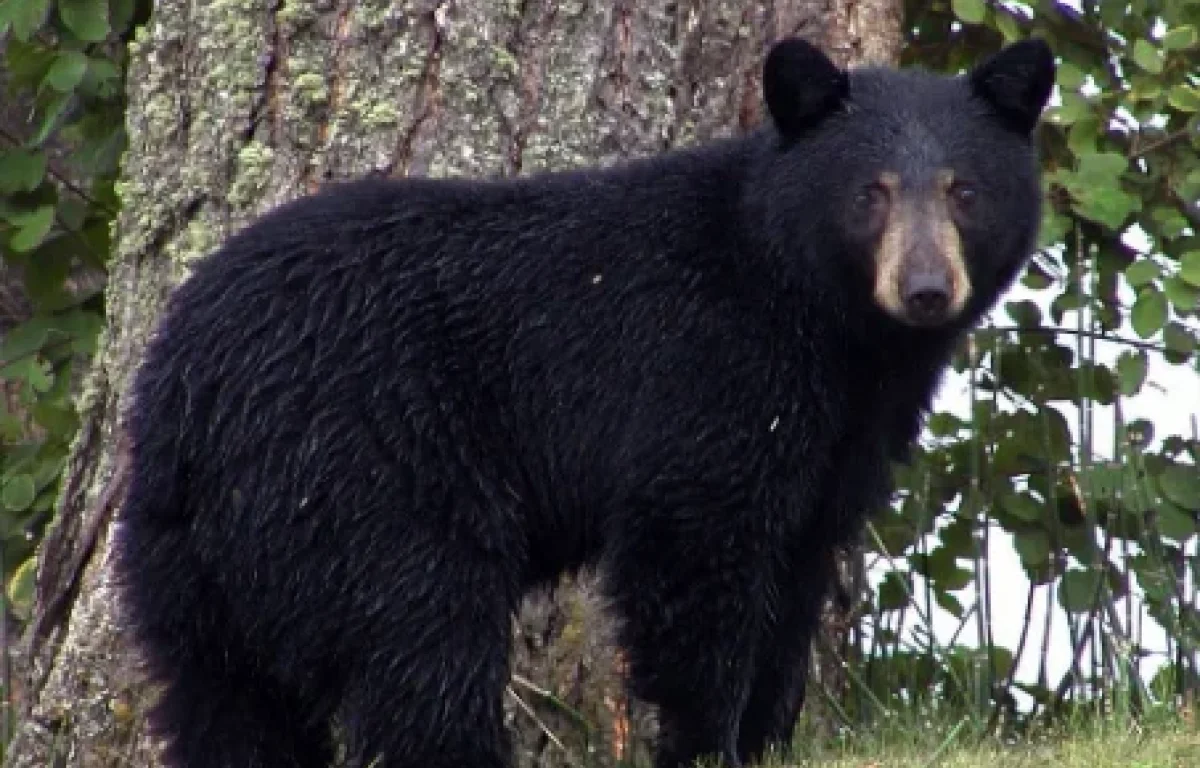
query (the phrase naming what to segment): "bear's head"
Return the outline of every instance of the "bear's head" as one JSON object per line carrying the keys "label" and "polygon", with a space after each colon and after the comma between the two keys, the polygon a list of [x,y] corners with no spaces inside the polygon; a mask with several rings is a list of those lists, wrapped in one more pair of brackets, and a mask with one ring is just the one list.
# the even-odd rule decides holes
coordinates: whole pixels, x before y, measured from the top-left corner
{"label": "bear's head", "polygon": [[772,235],[785,238],[776,245],[802,242],[819,269],[837,269],[841,283],[863,293],[888,316],[912,328],[961,327],[975,322],[1013,280],[1035,245],[1041,202],[1038,163],[1031,135],[1048,98],[1054,79],[1054,59],[1046,43],[1032,39],[1008,46],[961,77],[873,68],[842,71],[815,47],[797,38],[775,44],[764,65],[763,90],[774,128],[765,170],[770,178],[763,204]]}

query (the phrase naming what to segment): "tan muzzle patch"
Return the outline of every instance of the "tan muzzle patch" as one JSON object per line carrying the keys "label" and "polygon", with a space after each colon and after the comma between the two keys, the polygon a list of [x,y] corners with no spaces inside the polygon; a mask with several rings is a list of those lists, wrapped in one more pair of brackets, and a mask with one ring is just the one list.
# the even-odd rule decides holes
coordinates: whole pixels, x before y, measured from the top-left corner
{"label": "tan muzzle patch", "polygon": [[961,239],[952,218],[950,194],[954,179],[952,172],[943,170],[938,173],[935,188],[927,191],[903,191],[899,175],[891,172],[882,173],[878,182],[887,192],[889,200],[886,220],[875,254],[874,299],[881,308],[899,320],[914,325],[936,325],[955,319],[961,312],[972,294],[972,287],[964,259]]}

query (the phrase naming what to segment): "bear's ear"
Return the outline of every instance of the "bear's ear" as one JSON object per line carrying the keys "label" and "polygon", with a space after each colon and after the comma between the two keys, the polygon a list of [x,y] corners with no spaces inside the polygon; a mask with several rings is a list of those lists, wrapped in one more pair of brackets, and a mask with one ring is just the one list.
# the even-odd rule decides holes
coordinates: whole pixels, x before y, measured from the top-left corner
{"label": "bear's ear", "polygon": [[846,73],[840,69],[818,48],[799,38],[789,38],[776,43],[769,52],[764,65],[763,78],[764,99],[776,126],[784,136],[795,137],[815,126],[825,117],[839,106],[848,95],[849,81]]}
{"label": "bear's ear", "polygon": [[1007,46],[971,71],[970,81],[974,94],[990,103],[997,113],[1015,129],[1023,133],[1032,132],[1049,97],[1055,78],[1055,64],[1052,51],[1044,41],[1039,39],[1028,39]]}

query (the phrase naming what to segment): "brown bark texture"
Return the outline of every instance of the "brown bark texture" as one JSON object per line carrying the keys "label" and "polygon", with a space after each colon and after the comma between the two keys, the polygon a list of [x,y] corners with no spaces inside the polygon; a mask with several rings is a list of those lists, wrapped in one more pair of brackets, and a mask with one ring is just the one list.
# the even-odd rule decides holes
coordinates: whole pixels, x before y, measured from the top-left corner
{"label": "brown bark texture", "polygon": [[[160,0],[133,44],[127,121],[130,141],[119,188],[122,204],[110,279],[107,331],[79,402],[83,419],[64,484],[57,520],[40,553],[36,610],[17,661],[25,680],[16,733],[5,763],[9,768],[157,766],[155,745],[145,730],[143,713],[154,692],[142,679],[111,585],[108,549],[124,476],[120,419],[127,385],[164,299],[194,261],[258,215],[327,181],[364,174],[492,176],[615,161],[742,130],[761,120],[758,71],[769,41],[796,32],[822,44],[842,63],[897,59],[901,10],[898,0],[398,0]],[[529,600],[520,617],[508,703],[520,766],[605,765],[644,754],[651,719],[622,695],[620,655],[613,650],[591,579],[585,576]]]}

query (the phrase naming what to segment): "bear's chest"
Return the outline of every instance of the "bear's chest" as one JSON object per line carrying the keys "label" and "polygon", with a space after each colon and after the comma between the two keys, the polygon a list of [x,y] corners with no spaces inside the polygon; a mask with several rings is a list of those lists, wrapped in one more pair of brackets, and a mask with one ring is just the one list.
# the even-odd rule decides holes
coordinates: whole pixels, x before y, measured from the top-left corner
{"label": "bear's chest", "polygon": [[812,516],[833,540],[843,544],[859,535],[865,520],[888,504],[892,488],[892,461],[903,458],[919,427],[921,410],[921,387],[898,374],[850,367],[851,374],[840,379],[836,409],[827,422],[831,431],[827,456],[808,456],[808,461],[820,463],[822,470],[818,478],[817,508]]}

